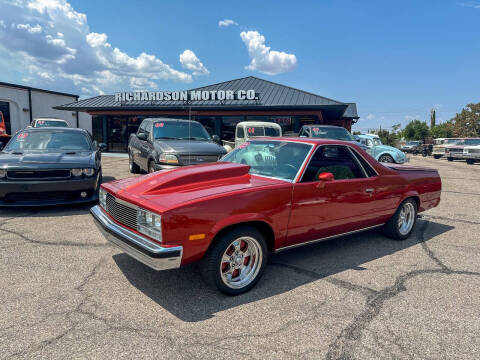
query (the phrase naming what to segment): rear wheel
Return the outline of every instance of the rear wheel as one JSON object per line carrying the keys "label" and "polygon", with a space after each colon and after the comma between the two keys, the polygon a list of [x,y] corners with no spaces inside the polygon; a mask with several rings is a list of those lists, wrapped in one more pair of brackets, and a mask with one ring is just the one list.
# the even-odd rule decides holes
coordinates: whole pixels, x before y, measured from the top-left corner
{"label": "rear wheel", "polygon": [[129,155],[129,168],[130,172],[134,174],[138,174],[140,171],[140,170],[139,166],[135,163],[131,154],[130,152]]}
{"label": "rear wheel", "polygon": [[265,240],[261,233],[255,228],[248,226],[244,226],[235,228],[221,236],[218,240],[208,251],[200,265],[202,276],[207,284],[215,288],[228,295],[237,295],[245,292],[251,289],[258,281],[261,277],[266,266],[268,257],[268,251]]}
{"label": "rear wheel", "polygon": [[433,155],[434,159],[440,159],[441,157],[441,155]]}
{"label": "rear wheel", "polygon": [[475,161],[474,159],[466,159],[467,164],[472,165],[476,162]]}
{"label": "rear wheel", "polygon": [[380,155],[379,162],[392,163],[394,163],[394,159],[392,158],[393,157],[387,154],[385,154],[381,156]]}
{"label": "rear wheel", "polygon": [[395,240],[403,240],[407,239],[410,235],[415,225],[417,217],[417,204],[415,200],[411,198],[402,202],[397,210],[390,220],[385,224],[383,228],[383,232],[389,237]]}

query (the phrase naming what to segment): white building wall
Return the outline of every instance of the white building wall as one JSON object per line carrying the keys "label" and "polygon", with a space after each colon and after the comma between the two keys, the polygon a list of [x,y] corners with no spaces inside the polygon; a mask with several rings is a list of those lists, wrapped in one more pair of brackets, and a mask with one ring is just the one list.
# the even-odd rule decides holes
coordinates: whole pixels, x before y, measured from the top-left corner
{"label": "white building wall", "polygon": [[[76,102],[76,97],[50,93],[32,89],[31,91],[32,109],[29,109],[28,89],[18,88],[0,85],[0,101],[5,101],[10,103],[10,121],[12,134],[24,128],[30,124],[30,111],[32,111],[32,118],[43,117],[53,117],[62,119],[67,121],[71,127],[77,127],[77,119],[76,112],[56,110],[52,107],[74,102]],[[79,123],[79,127],[92,132],[91,116],[86,113],[78,113]]]}

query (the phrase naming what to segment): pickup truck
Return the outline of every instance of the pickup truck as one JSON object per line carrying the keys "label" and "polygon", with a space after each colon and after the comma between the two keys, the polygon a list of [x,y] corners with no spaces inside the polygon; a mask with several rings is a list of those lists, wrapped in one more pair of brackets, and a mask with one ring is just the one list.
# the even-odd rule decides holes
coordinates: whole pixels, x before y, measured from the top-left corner
{"label": "pickup truck", "polygon": [[251,121],[245,121],[237,124],[235,133],[235,137],[234,141],[223,141],[223,145],[225,149],[229,152],[238,146],[246,142],[251,138],[264,137],[282,137],[282,130],[280,125],[271,122]]}
{"label": "pickup truck", "polygon": [[150,173],[158,170],[171,169],[185,165],[201,164],[218,161],[227,152],[219,143],[219,138],[216,134],[211,137],[205,129],[199,122],[187,120],[164,118],[146,118],[142,122],[138,129],[137,133],[130,135],[128,147],[130,173],[138,173],[142,170],[146,171]]}

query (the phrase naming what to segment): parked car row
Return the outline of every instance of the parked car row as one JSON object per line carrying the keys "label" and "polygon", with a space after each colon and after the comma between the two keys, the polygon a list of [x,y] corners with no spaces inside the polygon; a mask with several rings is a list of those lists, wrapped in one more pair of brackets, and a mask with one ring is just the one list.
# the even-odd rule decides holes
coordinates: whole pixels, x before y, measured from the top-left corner
{"label": "parked car row", "polygon": [[476,162],[480,162],[480,138],[441,138],[439,139],[435,139],[435,144],[433,148],[432,154],[435,159],[445,158],[449,161],[458,160],[465,160],[469,164],[473,164]]}

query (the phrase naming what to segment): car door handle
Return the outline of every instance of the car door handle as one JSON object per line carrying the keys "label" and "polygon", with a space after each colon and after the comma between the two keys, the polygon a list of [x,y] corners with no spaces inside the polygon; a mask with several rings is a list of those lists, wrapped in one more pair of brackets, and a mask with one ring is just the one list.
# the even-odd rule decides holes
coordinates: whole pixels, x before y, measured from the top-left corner
{"label": "car door handle", "polygon": [[369,194],[371,194],[375,191],[374,190],[373,188],[369,188],[365,189],[365,192]]}

